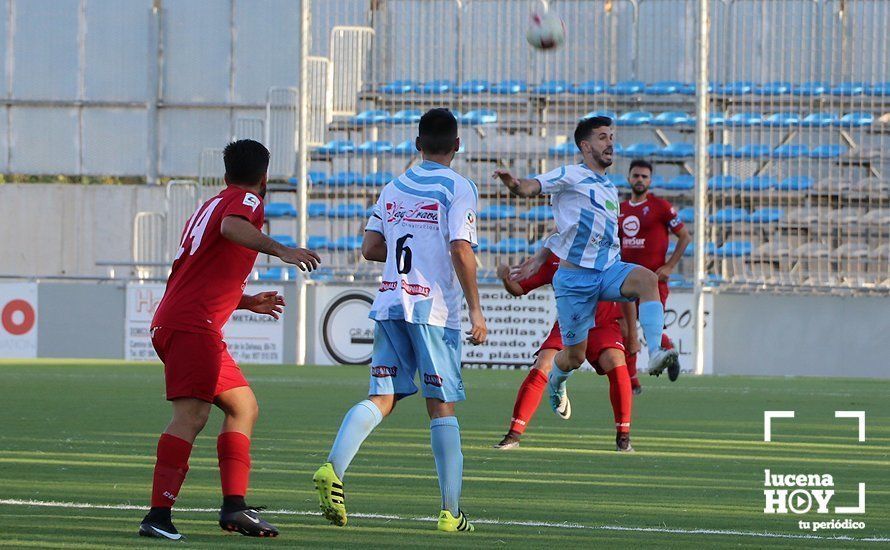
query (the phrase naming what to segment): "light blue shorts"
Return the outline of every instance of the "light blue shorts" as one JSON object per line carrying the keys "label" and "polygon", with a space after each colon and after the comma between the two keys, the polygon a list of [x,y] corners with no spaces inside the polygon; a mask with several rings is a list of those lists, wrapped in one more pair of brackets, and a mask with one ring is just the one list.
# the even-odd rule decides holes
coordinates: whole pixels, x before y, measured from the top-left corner
{"label": "light blue shorts", "polygon": [[602,272],[591,269],[559,267],[554,276],[552,283],[556,299],[557,313],[562,339],[565,346],[570,346],[586,341],[589,330],[595,326],[595,312],[598,301],[632,301],[632,299],[623,296],[620,290],[624,280],[638,265],[619,261]]}
{"label": "light blue shorts", "polygon": [[370,384],[369,395],[396,395],[398,399],[414,394],[419,390],[414,381],[416,373],[420,377],[424,397],[438,399],[444,402],[454,402],[466,400],[460,371],[461,357],[460,330],[431,325],[409,323],[403,320],[375,321],[374,343],[370,371]]}

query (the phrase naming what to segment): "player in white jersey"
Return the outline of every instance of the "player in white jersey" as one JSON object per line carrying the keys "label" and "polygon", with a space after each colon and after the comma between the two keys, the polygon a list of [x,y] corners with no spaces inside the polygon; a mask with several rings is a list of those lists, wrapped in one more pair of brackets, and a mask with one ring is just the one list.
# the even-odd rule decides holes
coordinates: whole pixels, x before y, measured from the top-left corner
{"label": "player in white jersey", "polygon": [[[658,278],[653,272],[643,267],[621,261],[618,234],[619,201],[617,190],[605,174],[606,169],[612,164],[614,133],[611,119],[607,117],[590,117],[579,121],[574,134],[574,140],[582,155],[583,163],[563,166],[533,179],[517,179],[505,170],[496,170],[494,176],[502,181],[512,194],[522,197],[531,197],[543,194],[550,195],[558,233],[549,239],[546,246],[562,260],[552,282],[556,298],[557,312],[563,343],[566,347],[555,356],[554,363],[558,368],[550,370],[549,383],[551,406],[558,415],[567,405],[565,384],[570,374],[584,363],[588,330],[594,326],[595,307],[598,301],[640,301],[639,318],[650,353],[649,372],[659,373],[678,363],[677,351],[660,348],[664,313],[657,286]],[[525,266],[528,274],[536,272],[541,266],[537,258]]]}
{"label": "player in white jersey", "polygon": [[384,262],[383,279],[370,314],[375,323],[369,397],[352,408],[344,418],[326,463],[315,473],[314,479],[324,517],[339,526],[347,521],[342,477],[363,441],[393,409],[397,401],[418,391],[414,380],[417,373],[430,417],[431,442],[443,501],[437,528],[444,531],[474,531],[459,507],[463,465],[459,427],[455,414],[455,403],[466,399],[461,378],[460,310],[463,297],[467,300],[471,329],[468,333],[470,344],[484,343],[487,331],[478,296],[475,260],[477,192],[475,184],[448,167],[460,145],[455,117],[446,109],[431,109],[421,118],[416,146],[425,160],[385,185],[366,228],[361,252],[367,260]]}

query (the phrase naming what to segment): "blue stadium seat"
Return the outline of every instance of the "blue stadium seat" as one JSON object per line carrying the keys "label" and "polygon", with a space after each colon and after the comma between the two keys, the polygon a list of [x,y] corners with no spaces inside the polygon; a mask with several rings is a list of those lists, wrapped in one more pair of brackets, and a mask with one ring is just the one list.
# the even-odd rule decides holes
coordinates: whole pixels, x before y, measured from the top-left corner
{"label": "blue stadium seat", "polygon": [[528,245],[528,253],[534,254],[544,247],[546,243],[547,238],[542,238]]}
{"label": "blue stadium seat", "polygon": [[419,110],[415,109],[409,109],[407,110],[400,110],[387,119],[387,123],[396,125],[403,124],[414,124],[418,123],[423,113]]}
{"label": "blue stadium seat", "polygon": [[542,205],[534,207],[527,211],[519,215],[520,219],[528,221],[548,221],[553,219],[552,211],[550,205]]}
{"label": "blue stadium seat", "polygon": [[391,152],[393,149],[393,144],[389,141],[367,141],[356,147],[356,153],[361,156],[371,156],[383,154]]}
{"label": "blue stadium seat", "polygon": [[498,116],[496,111],[489,109],[483,109],[479,110],[475,110],[469,111],[461,116],[460,115],[459,122],[463,124],[472,125],[492,124],[497,122]]}
{"label": "blue stadium seat", "polygon": [[628,157],[647,157],[652,156],[660,149],[655,143],[645,142],[640,143],[635,143],[623,149],[621,155]]}
{"label": "blue stadium seat", "polygon": [[[329,176],[325,172],[321,171],[309,171],[307,175],[308,175],[309,183],[312,185],[325,185]],[[297,181],[296,178],[292,178],[288,181],[295,185]]]}
{"label": "blue stadium seat", "polygon": [[729,175],[719,175],[717,176],[713,176],[708,180],[708,184],[707,186],[709,190],[726,190],[735,188],[739,183],[739,178]]}
{"label": "blue stadium seat", "polygon": [[564,80],[551,80],[543,82],[534,88],[534,93],[552,95],[565,93],[569,88],[571,84]]}
{"label": "blue stadium seat", "polygon": [[307,213],[310,218],[314,218],[325,217],[327,213],[327,205],[322,202],[314,202],[309,204]]}
{"label": "blue stadium seat", "polygon": [[576,144],[572,141],[567,141],[563,143],[555,146],[551,146],[548,150],[548,154],[551,156],[571,156],[575,155],[579,152]]}
{"label": "blue stadium seat", "polygon": [[708,127],[720,127],[724,126],[726,122],[726,118],[723,114],[719,113],[709,113],[708,118]]}
{"label": "blue stadium seat", "polygon": [[726,95],[743,95],[750,94],[754,89],[755,83],[751,81],[736,81],[734,82],[723,83],[715,85],[714,89],[717,94]]}
{"label": "blue stadium seat", "polygon": [[870,96],[876,96],[880,97],[885,96],[890,96],[890,82],[884,82],[882,83],[872,84],[868,86],[866,90],[866,94]]}
{"label": "blue stadium seat", "polygon": [[780,208],[768,208],[766,207],[755,210],[749,217],[749,222],[754,223],[774,223],[780,221],[784,215],[784,211]]}
{"label": "blue stadium seat", "polygon": [[496,220],[511,219],[516,217],[516,208],[510,205],[496,204],[494,205],[490,205],[482,209],[478,214],[478,218],[481,220]]}
{"label": "blue stadium seat", "polygon": [[720,248],[716,250],[716,255],[720,257],[745,257],[750,256],[753,250],[753,246],[751,242],[747,241],[727,241]]}
{"label": "blue stadium seat", "polygon": [[759,85],[755,87],[754,92],[756,95],[767,96],[785,95],[790,93],[792,89],[792,83],[776,81]]}
{"label": "blue stadium seat", "polygon": [[616,155],[621,156],[624,152],[624,148],[621,144],[617,143],[613,145],[613,154]]}
{"label": "blue stadium seat", "polygon": [[800,116],[795,113],[774,113],[763,119],[762,124],[763,126],[772,127],[784,127],[795,126],[800,123]]}
{"label": "blue stadium seat", "polygon": [[725,125],[731,127],[749,127],[761,125],[763,118],[760,113],[748,112],[743,112],[739,113],[735,113],[725,120]]}
{"label": "blue stadium seat", "polygon": [[745,179],[733,188],[745,191],[765,191],[778,185],[778,182],[773,178],[769,176],[756,176]]}
{"label": "blue stadium seat", "polygon": [[653,119],[652,113],[645,111],[632,111],[621,114],[615,122],[617,126],[640,126],[649,124]]}
{"label": "blue stadium seat", "polygon": [[393,173],[386,171],[380,171],[378,172],[374,172],[366,175],[363,181],[364,185],[369,186],[382,186],[387,184],[395,177]]}
{"label": "blue stadium seat", "polygon": [[507,254],[527,253],[529,248],[529,242],[524,238],[505,238],[490,247],[490,250],[496,253]]}
{"label": "blue stadium seat", "polygon": [[663,148],[656,153],[656,156],[674,159],[678,159],[693,158],[695,152],[693,144],[687,143],[673,143]]}
{"label": "blue stadium seat", "polygon": [[586,113],[581,119],[591,118],[601,116],[608,117],[614,121],[618,118],[617,114],[613,111],[607,110],[596,110]]}
{"label": "blue stadium seat", "polygon": [[734,153],[734,149],[732,145],[728,144],[713,143],[708,146],[708,155],[713,158],[725,158],[732,157]]}
{"label": "blue stadium seat", "polygon": [[654,126],[668,127],[681,126],[689,126],[693,125],[695,121],[694,117],[684,112],[678,111],[669,111],[658,114],[651,122]]}
{"label": "blue stadium seat", "polygon": [[366,215],[366,208],[364,205],[356,203],[341,203],[328,209],[326,214],[328,218],[342,219],[345,218],[364,218]]}
{"label": "blue stadium seat", "polygon": [[473,80],[466,81],[454,88],[454,92],[460,94],[479,94],[488,91],[490,84],[487,80],[475,79]]}
{"label": "blue stadium seat", "polygon": [[307,247],[312,250],[323,250],[329,247],[330,242],[326,236],[316,235],[312,235],[308,237],[307,243]]}
{"label": "blue stadium seat", "polygon": [[491,247],[490,240],[486,237],[479,237],[477,240],[477,250],[480,252],[486,252],[490,251]]}
{"label": "blue stadium seat", "polygon": [[835,85],[830,88],[830,95],[841,96],[847,97],[863,95],[866,91],[867,85],[861,82],[844,82]]}
{"label": "blue stadium seat", "polygon": [[612,183],[617,187],[625,188],[629,188],[630,186],[626,176],[622,174],[618,174],[614,175],[610,175],[609,178]]}
{"label": "blue stadium seat", "polygon": [[826,159],[839,157],[847,151],[847,147],[840,145],[822,145],[815,148],[810,151],[809,157],[815,159]]}
{"label": "blue stadium seat", "polygon": [[422,94],[441,94],[450,92],[455,87],[455,83],[450,80],[434,80],[417,86],[416,91]]}
{"label": "blue stadium seat", "polygon": [[292,236],[284,234],[277,234],[275,235],[270,235],[271,238],[281,244],[288,247],[293,247],[291,248],[298,246],[295,240]]}
{"label": "blue stadium seat", "polygon": [[678,210],[678,215],[682,221],[686,224],[692,223],[694,222],[695,212],[694,207],[686,207]]}
{"label": "blue stadium seat", "polygon": [[645,86],[644,93],[647,95],[670,95],[674,94],[691,95],[695,95],[695,85],[678,81],[666,80],[648,84]]}
{"label": "blue stadium seat", "polygon": [[793,177],[789,177],[781,181],[777,187],[778,190],[787,191],[796,191],[807,190],[811,188],[813,184],[813,179],[808,176],[797,176]]}
{"label": "blue stadium seat", "polygon": [[397,156],[414,156],[418,154],[413,140],[405,140],[393,148],[393,154]]}
{"label": "blue stadium seat", "polygon": [[769,155],[773,158],[782,159],[788,159],[805,157],[809,154],[809,150],[806,145],[794,144],[786,144],[778,147]]}
{"label": "blue stadium seat", "polygon": [[606,93],[613,95],[625,96],[630,95],[634,95],[642,93],[646,85],[645,83],[637,80],[629,80],[625,81],[620,81],[614,84],[612,84],[606,87]]}
{"label": "blue stadium seat", "polygon": [[378,90],[380,93],[394,95],[400,95],[409,93],[413,91],[416,85],[414,82],[407,80],[396,80],[381,86]]}
{"label": "blue stadium seat", "polygon": [[832,113],[821,112],[819,113],[813,113],[803,118],[800,123],[802,127],[827,127],[836,124],[839,120],[838,114]]}
{"label": "blue stadium seat", "polygon": [[763,144],[749,144],[735,150],[733,156],[735,158],[750,158],[755,159],[766,158],[770,156],[772,152],[771,148],[767,145]]}
{"label": "blue stadium seat", "polygon": [[591,80],[571,86],[569,90],[571,93],[581,95],[595,95],[604,93],[607,85],[606,81],[600,80]]}
{"label": "blue stadium seat", "polygon": [[[650,189],[663,189],[666,184],[666,180],[663,176],[656,174],[651,177],[650,184]],[[629,188],[629,182],[628,185]]]}
{"label": "blue stadium seat", "polygon": [[733,223],[747,222],[750,214],[743,208],[728,207],[720,210],[709,216],[708,220],[709,222],[718,224]]}
{"label": "blue stadium seat", "polygon": [[297,276],[296,267],[273,267],[258,273],[258,279],[264,281],[271,281],[294,280]]}
{"label": "blue stadium seat", "polygon": [[830,86],[824,82],[812,81],[793,86],[792,90],[792,94],[795,95],[807,97],[814,97],[824,95],[829,90]]}
{"label": "blue stadium seat", "polygon": [[359,236],[345,236],[337,239],[332,243],[330,243],[329,248],[333,250],[342,251],[356,251],[361,249],[363,237]]}
{"label": "blue stadium seat", "polygon": [[695,179],[693,175],[677,175],[663,185],[662,188],[666,190],[675,190],[679,191],[686,190],[690,190],[694,189]]}
{"label": "blue stadium seat", "polygon": [[281,202],[273,202],[265,205],[264,213],[266,218],[295,217],[298,215],[294,206],[289,203]]}
{"label": "blue stadium seat", "polygon": [[390,117],[390,113],[388,111],[375,109],[376,110],[365,110],[350,119],[351,123],[354,125],[372,125],[387,122]]}
{"label": "blue stadium seat", "polygon": [[853,112],[843,115],[835,125],[842,127],[860,127],[869,126],[874,123],[874,114],[867,112]]}
{"label": "blue stadium seat", "polygon": [[505,80],[490,86],[489,91],[494,94],[507,95],[512,95],[526,92],[528,88],[527,82],[523,80],[513,79],[511,80]]}
{"label": "blue stadium seat", "polygon": [[361,173],[353,171],[341,171],[333,175],[328,181],[328,185],[338,187],[343,187],[357,185],[363,183],[364,177]]}
{"label": "blue stadium seat", "polygon": [[350,140],[332,140],[323,145],[316,148],[314,153],[321,155],[331,155],[346,154],[355,151],[355,144]]}

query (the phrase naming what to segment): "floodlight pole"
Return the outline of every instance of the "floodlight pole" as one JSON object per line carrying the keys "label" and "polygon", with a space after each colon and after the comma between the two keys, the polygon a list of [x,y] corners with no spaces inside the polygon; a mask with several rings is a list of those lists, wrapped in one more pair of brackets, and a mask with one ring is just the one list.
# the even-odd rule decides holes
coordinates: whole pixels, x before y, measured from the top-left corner
{"label": "floodlight pole", "polygon": [[[308,103],[308,61],[310,42],[310,20],[311,0],[299,0],[300,16],[299,96],[296,175],[298,182],[298,243],[301,248],[307,248],[308,200],[308,150],[307,143],[309,108]],[[307,315],[307,276],[298,270],[297,283],[298,294],[296,318],[296,363],[300,365],[307,363],[307,332],[308,328]]]}
{"label": "floodlight pole", "polygon": [[709,35],[708,0],[698,0],[697,55],[698,69],[696,77],[696,108],[695,153],[694,169],[695,173],[694,220],[694,267],[695,271],[694,288],[694,344],[693,357],[695,374],[702,374],[704,370],[705,351],[704,346],[704,326],[705,322],[704,307],[705,258],[704,254],[705,248],[706,197],[708,164],[707,146],[708,140],[708,87]]}

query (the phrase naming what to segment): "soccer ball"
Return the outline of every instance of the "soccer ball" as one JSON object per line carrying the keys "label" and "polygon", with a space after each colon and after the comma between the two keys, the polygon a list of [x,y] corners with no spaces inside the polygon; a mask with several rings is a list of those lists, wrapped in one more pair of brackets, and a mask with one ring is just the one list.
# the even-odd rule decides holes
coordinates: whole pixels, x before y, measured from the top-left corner
{"label": "soccer ball", "polygon": [[536,12],[531,13],[530,24],[526,34],[526,38],[529,44],[536,49],[545,50],[555,49],[564,43],[565,37],[565,25],[562,19],[550,12]]}

